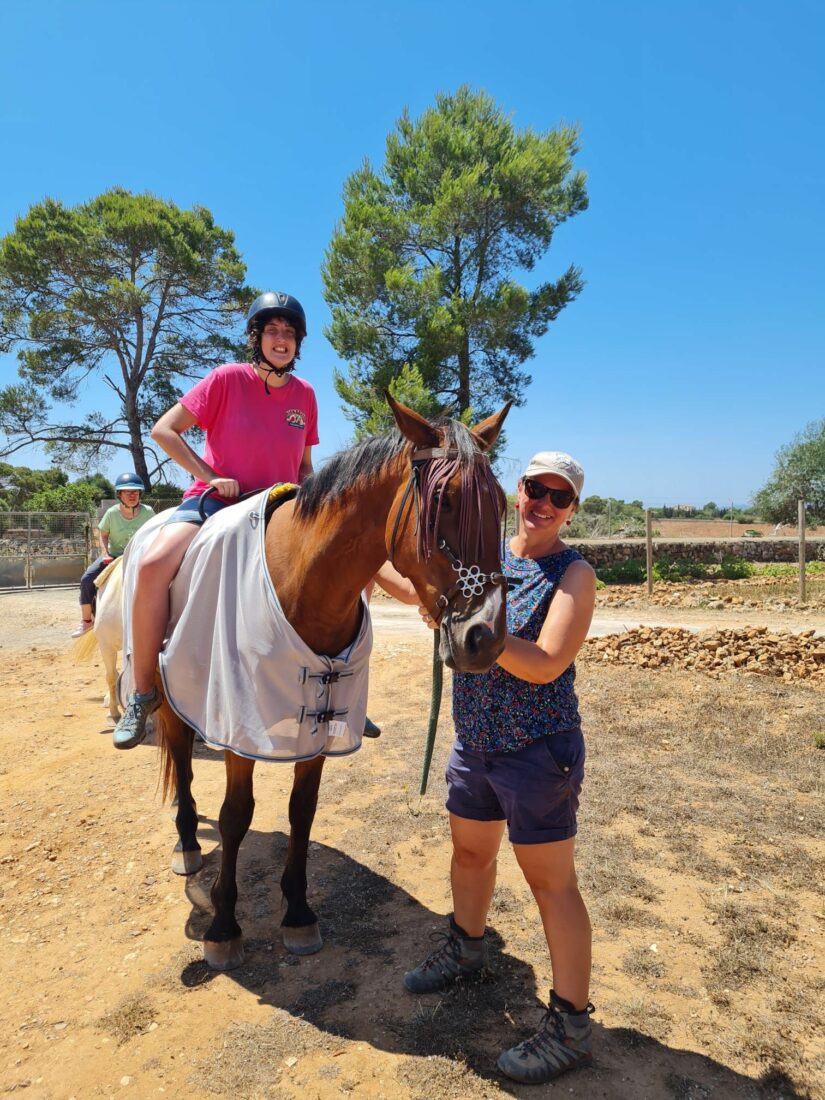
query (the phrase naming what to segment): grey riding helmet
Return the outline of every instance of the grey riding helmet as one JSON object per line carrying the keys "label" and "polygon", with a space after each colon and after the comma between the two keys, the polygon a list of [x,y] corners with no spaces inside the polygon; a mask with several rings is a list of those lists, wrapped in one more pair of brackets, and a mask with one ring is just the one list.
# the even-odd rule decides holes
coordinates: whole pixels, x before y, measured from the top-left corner
{"label": "grey riding helmet", "polygon": [[145,493],[145,486],[141,478],[135,472],[127,472],[119,475],[116,479],[114,486],[116,494],[126,490],[138,490]]}

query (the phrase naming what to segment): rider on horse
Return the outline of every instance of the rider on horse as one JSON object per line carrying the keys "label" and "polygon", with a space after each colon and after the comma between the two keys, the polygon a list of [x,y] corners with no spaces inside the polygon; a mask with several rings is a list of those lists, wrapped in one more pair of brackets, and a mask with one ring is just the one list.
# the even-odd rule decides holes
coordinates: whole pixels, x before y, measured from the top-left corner
{"label": "rider on horse", "polygon": [[95,581],[112,560],[122,555],[129,540],[142,525],[154,515],[153,509],[141,502],[141,495],[146,486],[137,474],[131,471],[119,475],[114,484],[119,503],[109,508],[100,519],[98,527],[101,553],[82,575],[80,585],[81,622],[71,635],[77,639],[92,628],[96,602],[96,590]]}
{"label": "rider on horse", "polygon": [[[292,373],[307,331],[305,313],[299,301],[288,293],[267,292],[259,296],[249,309],[246,326],[251,362],[221,365],[199,382],[156,422],[151,434],[154,441],[194,478],[179,507],[172,511],[139,565],[131,618],[135,690],[112,737],[115,748],[130,749],[145,740],[147,718],[161,703],[155,683],[156,667],[168,624],[170,585],[204,518],[198,507],[200,495],[210,487],[216,492],[203,502],[206,516],[233,503],[243,493],[281,482],[301,483],[312,471],[311,449],[318,443],[316,398],[312,385]],[[198,456],[184,439],[184,433],[197,424],[206,434],[203,457]]]}

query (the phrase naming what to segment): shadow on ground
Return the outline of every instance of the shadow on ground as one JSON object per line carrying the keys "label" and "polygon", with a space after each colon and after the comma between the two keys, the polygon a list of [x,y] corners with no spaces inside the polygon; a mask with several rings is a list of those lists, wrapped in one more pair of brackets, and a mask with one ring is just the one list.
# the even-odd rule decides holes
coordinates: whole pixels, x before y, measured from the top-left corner
{"label": "shadow on ground", "polygon": [[[609,1100],[744,1098],[748,1100],[803,1100],[784,1073],[767,1073],[758,1080],[739,1074],[715,1060],[659,1042],[635,1027],[607,1029],[594,1022],[595,1066],[547,1087],[518,1086],[501,1077],[494,1064],[500,1050],[529,1036],[538,1024],[547,991],[537,989],[531,966],[507,952],[507,944],[494,926],[490,930],[490,969],[479,978],[443,993],[414,998],[402,988],[401,974],[428,953],[446,921],[392,881],[333,847],[312,843],[309,868],[309,900],[318,914],[325,945],[319,954],[301,959],[287,954],[280,941],[281,901],[279,879],[286,856],[287,836],[249,832],[240,856],[238,919],[244,931],[245,964],[228,974],[211,971],[202,960],[187,962],[180,974],[181,987],[193,989],[215,981],[234,982],[274,1010],[270,1025],[228,1024],[223,1040],[222,1071],[224,1088],[243,1087],[242,1095],[256,1095],[253,1064],[262,1066],[269,1088],[289,1055],[304,1057],[316,1052],[334,1057],[346,1053],[349,1043],[364,1043],[380,1051],[408,1057],[398,1065],[397,1079],[416,1097],[548,1096],[554,1087],[574,1096],[603,1097]],[[219,868],[220,850],[216,847],[206,856],[203,869],[184,883],[191,906],[184,933],[191,940],[201,940],[211,918],[209,890]],[[357,1090],[358,1081],[348,1078],[341,1065],[325,1062],[324,1076],[341,1076],[342,1091]],[[201,820],[201,841],[205,849],[218,841],[216,821]],[[214,1064],[203,1065],[203,1072],[214,1083]]]}

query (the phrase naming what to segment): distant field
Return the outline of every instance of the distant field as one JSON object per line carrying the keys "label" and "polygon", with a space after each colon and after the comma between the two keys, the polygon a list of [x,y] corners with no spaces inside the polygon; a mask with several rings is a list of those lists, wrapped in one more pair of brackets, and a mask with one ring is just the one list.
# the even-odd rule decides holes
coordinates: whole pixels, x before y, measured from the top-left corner
{"label": "distant field", "polygon": [[[749,530],[756,530],[766,537],[773,536],[775,525],[762,523],[731,523],[726,520],[709,520],[653,519],[654,530],[660,531],[662,538],[670,539],[687,538],[720,538],[741,537]],[[797,537],[797,529],[785,526],[777,534],[783,537]]]}

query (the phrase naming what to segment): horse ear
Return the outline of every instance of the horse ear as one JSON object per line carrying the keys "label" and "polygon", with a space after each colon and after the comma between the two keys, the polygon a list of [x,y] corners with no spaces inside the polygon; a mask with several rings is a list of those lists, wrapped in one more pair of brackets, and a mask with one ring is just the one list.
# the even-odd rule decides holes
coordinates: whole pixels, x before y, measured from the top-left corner
{"label": "horse ear", "polygon": [[471,429],[472,433],[483,451],[487,451],[495,442],[499,435],[505,419],[512,405],[513,401],[508,401],[498,412],[487,418]]}
{"label": "horse ear", "polygon": [[402,434],[410,441],[418,447],[434,447],[439,445],[440,439],[438,431],[423,417],[412,409],[395,400],[389,392],[385,390],[385,395],[392,411],[397,425]]}

